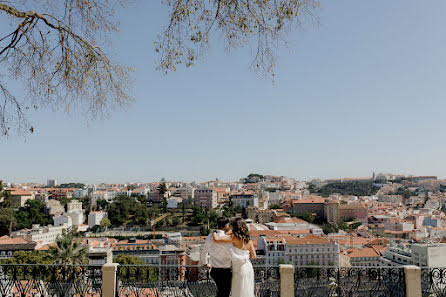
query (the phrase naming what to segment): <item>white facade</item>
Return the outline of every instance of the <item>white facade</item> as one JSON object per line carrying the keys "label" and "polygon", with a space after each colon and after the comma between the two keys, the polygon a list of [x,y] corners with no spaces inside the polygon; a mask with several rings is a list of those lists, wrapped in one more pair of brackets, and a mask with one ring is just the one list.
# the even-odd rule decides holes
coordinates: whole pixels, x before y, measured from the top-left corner
{"label": "white facade", "polygon": [[411,247],[412,261],[413,265],[416,265],[422,267],[446,267],[446,244],[442,243],[438,243],[436,244],[413,244]]}
{"label": "white facade", "polygon": [[65,212],[65,208],[61,205],[60,201],[52,199],[51,199],[47,201],[46,205],[45,205],[47,210],[50,215],[62,214]]}
{"label": "white facade", "polygon": [[81,198],[89,196],[88,195],[88,190],[86,189],[76,189],[73,193],[73,198],[77,199]]}
{"label": "white facade", "polygon": [[325,266],[339,266],[340,262],[340,249],[338,244],[322,238],[308,237],[302,238],[292,238],[286,239],[285,262],[291,264],[298,266],[316,265]]}
{"label": "white facade", "polygon": [[82,212],[82,202],[81,202],[77,200],[73,200],[69,202],[68,201],[67,208],[67,212]]}
{"label": "white facade", "polygon": [[47,185],[48,187],[52,187],[57,186],[57,180],[55,179],[48,179],[47,181]]}
{"label": "white facade", "polygon": [[102,211],[91,211],[88,217],[88,226],[91,228],[97,225],[100,225],[101,220],[105,217],[107,217],[107,213]]}
{"label": "white facade", "polygon": [[240,206],[238,207],[246,208],[249,206],[259,207],[259,200],[257,196],[258,195],[235,195],[231,197],[231,201],[234,206],[235,207]]}
{"label": "white facade", "polygon": [[54,226],[62,226],[66,225],[66,227],[71,228],[72,226],[72,221],[71,217],[70,217],[67,214],[63,215],[55,216],[53,219]]}
{"label": "white facade", "polygon": [[268,203],[269,205],[280,204],[280,203],[283,199],[283,195],[279,192],[269,192],[268,195]]}
{"label": "white facade", "polygon": [[189,186],[185,186],[183,187],[177,188],[173,194],[173,196],[178,197],[180,197],[187,200],[188,198],[194,199],[194,194],[195,190],[193,187]]}
{"label": "white facade", "polygon": [[84,216],[82,212],[70,212],[66,214],[71,218],[72,224],[74,226],[79,226],[83,224],[84,220]]}
{"label": "white facade", "polygon": [[61,236],[63,231],[67,227],[63,226],[51,226],[41,227],[38,225],[33,225],[32,229],[24,229],[17,231],[11,233],[11,237],[14,238],[18,237],[24,239],[28,241],[41,242],[43,245],[48,244],[55,242],[58,237]]}
{"label": "white facade", "polygon": [[265,256],[265,262],[266,266],[277,266],[280,260],[285,262],[285,253],[286,243],[284,238],[270,237],[263,236],[259,236],[257,243],[257,250],[263,251]]}
{"label": "white facade", "polygon": [[167,208],[172,209],[176,209],[178,206],[178,202],[177,198],[173,197],[172,197],[168,199],[167,200]]}

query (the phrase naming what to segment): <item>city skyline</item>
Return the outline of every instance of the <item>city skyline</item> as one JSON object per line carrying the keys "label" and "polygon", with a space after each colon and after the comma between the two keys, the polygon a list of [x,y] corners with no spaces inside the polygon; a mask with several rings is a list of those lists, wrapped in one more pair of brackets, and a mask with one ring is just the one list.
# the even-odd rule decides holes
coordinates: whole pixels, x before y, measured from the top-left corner
{"label": "city skyline", "polygon": [[[441,135],[446,122],[443,111],[446,107],[444,78],[446,65],[443,53],[446,49],[446,41],[442,30],[446,25],[442,12],[446,7],[446,3],[439,1],[422,6],[416,1],[385,2],[386,10],[376,3],[328,2],[323,0],[319,27],[306,26],[305,31],[289,33],[290,49],[280,48],[275,83],[258,77],[249,71],[250,55],[245,49],[227,54],[216,46],[193,67],[165,76],[155,70],[153,42],[165,21],[166,10],[158,3],[141,3],[120,11],[121,31],[113,39],[118,61],[136,68],[134,96],[137,101],[125,111],[112,112],[108,118],[86,124],[81,114],[66,115],[47,111],[38,111],[30,114],[36,132],[24,139],[15,137],[0,140],[1,163],[0,176],[5,180],[28,181],[44,181],[51,177],[68,181],[105,182],[167,179],[197,181],[212,179],[229,180],[255,172],[289,176],[299,179],[369,176],[373,171],[446,177],[446,162],[442,157],[446,141]],[[137,24],[150,13],[144,28]]]}
{"label": "city skyline", "polygon": [[[0,176],[0,180],[6,183],[27,184],[25,183],[43,184],[41,185],[47,184],[50,180],[56,182],[56,185],[71,183],[82,183],[87,185],[100,184],[136,184],[155,183],[164,180],[167,182],[190,183],[196,182],[197,183],[201,183],[217,181],[224,183],[229,182],[238,182],[249,175],[247,173],[246,175],[233,178],[221,179],[217,177],[213,178],[206,178],[194,180],[176,179],[172,179],[165,177],[156,178],[152,180],[137,180],[115,181],[96,181],[98,182],[82,180],[68,180],[62,179],[52,176],[45,179],[39,178],[35,180],[9,180]],[[267,176],[275,176],[280,177],[293,178],[297,181],[310,182],[313,180],[319,180],[323,181],[327,180],[344,179],[354,179],[371,178],[375,175],[384,174],[388,174],[396,176],[401,175],[407,177],[430,176],[434,176],[443,181],[446,178],[430,174],[428,175],[406,174],[391,172],[374,172],[370,175],[358,176],[335,176],[325,177],[297,178],[293,176],[279,175],[274,175],[263,172],[250,172],[249,174],[259,174]]]}

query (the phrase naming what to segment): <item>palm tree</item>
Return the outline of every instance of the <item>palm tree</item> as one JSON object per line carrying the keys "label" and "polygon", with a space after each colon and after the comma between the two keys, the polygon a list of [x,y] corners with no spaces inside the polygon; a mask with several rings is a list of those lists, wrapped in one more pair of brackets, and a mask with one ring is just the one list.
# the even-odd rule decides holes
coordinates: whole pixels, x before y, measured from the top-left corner
{"label": "palm tree", "polygon": [[49,253],[52,257],[54,261],[54,264],[85,264],[88,262],[87,253],[87,247],[83,246],[81,242],[75,239],[75,235],[73,231],[69,230],[64,232],[61,237],[56,240],[56,246],[54,246],[49,249]]}

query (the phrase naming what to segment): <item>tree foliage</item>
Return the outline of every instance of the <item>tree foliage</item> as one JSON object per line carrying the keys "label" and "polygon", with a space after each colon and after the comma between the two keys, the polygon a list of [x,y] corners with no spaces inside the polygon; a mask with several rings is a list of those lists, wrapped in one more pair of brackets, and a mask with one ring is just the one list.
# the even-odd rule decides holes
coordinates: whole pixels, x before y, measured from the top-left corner
{"label": "tree foliage", "polygon": [[16,229],[31,228],[33,224],[39,224],[45,226],[51,223],[51,219],[49,215],[45,213],[43,203],[39,200],[27,200],[24,207],[20,209],[16,212],[14,216],[17,223],[16,225]]}
{"label": "tree foliage", "polygon": [[0,236],[7,235],[14,229],[17,223],[16,219],[14,215],[14,210],[10,208],[0,208]]}
{"label": "tree foliage", "polygon": [[170,22],[155,44],[156,50],[160,55],[159,68],[167,72],[174,70],[179,63],[188,66],[193,65],[199,57],[206,53],[210,42],[215,35],[223,39],[225,47],[228,51],[246,46],[250,46],[253,58],[251,64],[252,68],[260,73],[270,75],[274,73],[274,67],[276,63],[276,51],[279,44],[286,41],[282,36],[293,29],[300,28],[308,21],[313,22],[318,21],[315,13],[319,5],[317,0],[287,0],[283,1],[271,0],[256,1],[252,0],[215,0],[211,1],[205,0],[184,1],[180,0],[168,0],[164,2],[170,7]]}
{"label": "tree foliage", "polygon": [[85,264],[88,262],[87,253],[87,247],[83,246],[81,242],[75,238],[75,233],[72,231],[64,231],[63,235],[57,238],[55,246],[51,246],[48,252],[52,259],[54,264]]}
{"label": "tree foliage", "polygon": [[[42,109],[70,111],[78,110],[89,119],[93,119],[115,108],[125,106],[134,100],[129,94],[132,86],[131,68],[113,62],[110,56],[110,34],[120,29],[114,13],[130,0],[53,0],[31,1],[12,0],[0,2],[0,12],[9,19],[9,26],[0,37],[0,133],[5,136],[14,133],[33,132],[34,128],[28,120],[28,111]],[[265,0],[261,1],[247,0],[234,1],[230,0],[167,0],[162,2],[170,12],[166,24],[155,44],[155,50],[158,55],[158,69],[164,72],[175,71],[179,64],[190,66],[208,51],[211,41],[222,39],[225,48],[229,51],[247,46],[251,49],[253,69],[263,74],[273,75],[278,45],[286,43],[284,35],[291,30],[303,28],[303,24],[317,22],[316,14],[319,4],[317,0]],[[24,89],[24,97],[18,97],[10,86],[10,81],[19,81]]]}
{"label": "tree foliage", "polygon": [[343,195],[366,196],[372,195],[376,194],[379,188],[375,187],[372,182],[339,182],[335,183],[332,183],[325,185],[319,189],[313,191],[327,198],[329,195],[337,193]]}
{"label": "tree foliage", "polygon": [[108,211],[108,217],[112,225],[121,225],[129,223],[135,225],[146,225],[151,216],[153,216],[155,212],[159,211],[157,208],[149,209],[145,203],[141,203],[137,198],[123,195],[115,198],[111,204],[107,207]]}
{"label": "tree foliage", "polygon": [[[80,109],[89,118],[93,118],[116,106],[121,106],[132,100],[128,93],[130,85],[129,73],[130,68],[113,63],[107,54],[108,40],[110,33],[118,30],[118,24],[114,18],[114,6],[117,2],[123,4],[127,1],[87,0],[68,0],[20,1],[0,1],[0,10],[3,16],[9,17],[10,25],[9,31],[0,37],[0,94],[3,100],[0,109],[0,132],[7,136],[14,128],[17,132],[34,131],[27,119],[25,111],[45,108],[70,110],[75,107]],[[15,96],[8,87],[8,83],[13,80],[22,81],[25,92],[23,99]]]}
{"label": "tree foliage", "polygon": [[132,256],[128,254],[121,253],[116,257],[113,258],[113,262],[116,263],[118,263],[122,265],[141,265],[145,264],[142,260],[134,256]]}
{"label": "tree foliage", "polygon": [[47,253],[39,250],[36,250],[32,251],[20,251],[14,252],[13,257],[9,258],[8,261],[9,264],[53,264],[53,259],[50,254]]}

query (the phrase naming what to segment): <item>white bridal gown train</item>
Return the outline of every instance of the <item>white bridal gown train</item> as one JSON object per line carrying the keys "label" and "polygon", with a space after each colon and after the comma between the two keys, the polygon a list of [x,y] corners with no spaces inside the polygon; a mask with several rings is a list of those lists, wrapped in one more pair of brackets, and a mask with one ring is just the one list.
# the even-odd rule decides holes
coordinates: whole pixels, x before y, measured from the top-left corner
{"label": "white bridal gown train", "polygon": [[232,284],[231,289],[232,293],[232,297],[254,297],[254,272],[252,264],[250,258],[249,250],[243,250],[238,248],[232,245],[230,249],[232,258]]}

